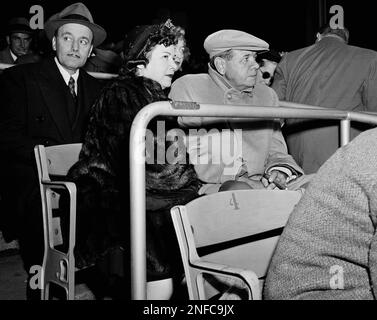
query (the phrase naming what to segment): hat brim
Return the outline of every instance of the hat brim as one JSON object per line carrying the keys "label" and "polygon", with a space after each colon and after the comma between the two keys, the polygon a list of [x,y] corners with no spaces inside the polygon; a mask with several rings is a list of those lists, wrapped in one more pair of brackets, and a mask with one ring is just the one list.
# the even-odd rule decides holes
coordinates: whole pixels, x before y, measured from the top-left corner
{"label": "hat brim", "polygon": [[240,50],[251,51],[260,53],[269,51],[269,48],[258,47],[248,46],[239,46],[235,47],[227,47],[212,49],[211,50],[207,49],[206,50],[209,55],[211,58],[228,50]]}
{"label": "hat brim", "polygon": [[14,29],[13,29],[8,32],[8,34],[19,33],[27,34],[29,35],[33,35],[34,33],[34,31],[33,30],[29,30],[20,28],[16,29],[18,28]]}
{"label": "hat brim", "polygon": [[88,21],[72,19],[55,19],[49,21],[45,24],[44,28],[47,38],[51,41],[55,33],[55,31],[63,25],[69,23],[81,24],[89,28],[93,33],[93,47],[96,47],[102,43],[106,38],[107,34],[105,30],[100,26],[94,23],[92,23]]}
{"label": "hat brim", "polygon": [[32,29],[27,25],[20,23],[16,23],[12,24],[8,27],[7,32],[9,34],[15,33],[19,33],[30,34],[30,35],[34,33],[34,30]]}

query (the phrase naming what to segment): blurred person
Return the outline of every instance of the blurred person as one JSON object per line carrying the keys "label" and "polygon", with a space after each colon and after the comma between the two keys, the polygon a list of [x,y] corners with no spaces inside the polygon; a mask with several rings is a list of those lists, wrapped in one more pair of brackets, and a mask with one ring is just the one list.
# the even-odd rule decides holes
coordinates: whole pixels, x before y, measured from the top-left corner
{"label": "blurred person", "polygon": [[[178,121],[181,126],[189,128],[205,128],[209,133],[200,137],[200,142],[195,135],[188,143],[191,158],[199,157],[199,161],[194,166],[198,176],[204,184],[200,191],[201,194],[209,193],[236,188],[276,189],[278,183],[285,188],[287,183],[295,180],[303,175],[303,171],[288,153],[286,145],[280,129],[280,121],[262,119],[239,122],[228,119],[213,117],[179,117]],[[268,43],[246,32],[235,30],[221,30],[208,36],[204,42],[204,47],[210,58],[208,73],[186,75],[174,81],[169,97],[173,100],[215,104],[224,104],[237,105],[241,107],[254,106],[279,106],[276,93],[270,88],[256,81],[259,67],[256,61],[257,54],[269,49]],[[227,130],[234,144],[240,146],[232,163],[227,163],[222,159],[216,162],[216,151],[224,147],[230,149],[230,145],[216,145],[214,141],[224,141],[225,134],[221,131],[216,134],[211,134],[212,129]],[[200,163],[201,158],[208,159],[207,163]],[[236,130],[243,132],[237,136]],[[212,145],[208,145],[207,141],[211,141]]]}
{"label": "blurred person", "polygon": [[[107,290],[113,299],[129,299],[130,290],[129,269],[130,262],[129,233],[129,138],[131,125],[137,113],[145,106],[153,102],[169,100],[165,92],[171,85],[172,78],[178,67],[175,59],[176,46],[182,34],[168,21],[161,24],[138,26],[125,37],[123,55],[124,61],[119,78],[112,80],[104,89],[91,110],[90,121],[79,160],[70,170],[68,175],[76,184],[78,189],[77,204],[77,236],[75,254],[77,265],[82,266],[94,264],[102,264],[105,256],[110,252],[118,252],[118,258],[112,261],[108,269],[103,271],[107,275],[109,284]],[[184,204],[198,196],[199,182],[192,166],[188,164],[158,164],[148,162],[146,166],[147,252],[147,280],[155,285],[153,298],[166,299],[171,298],[173,286],[181,283],[183,274],[178,245],[170,216],[170,209],[175,205]],[[163,118],[166,128],[178,127],[174,120]],[[160,147],[164,148],[164,140],[153,138],[157,146],[154,150]],[[148,127],[156,134],[157,121],[153,120]]]}
{"label": "blurred person", "polygon": [[179,35],[178,38],[178,42],[176,46],[174,59],[177,65],[177,72],[174,74],[173,81],[178,78],[180,77],[187,72],[187,69],[190,62],[190,57],[191,55],[189,47],[187,45],[187,41],[185,37],[185,30],[181,27],[177,26],[177,31]]}
{"label": "blurred person", "polygon": [[[0,110],[0,151],[1,155],[0,188],[4,207],[0,216],[3,225],[2,230],[8,240],[19,239],[20,251],[26,273],[33,266],[42,264],[44,250],[42,212],[39,186],[33,148],[39,144],[46,146],[82,142],[87,124],[89,109],[94,102],[102,87],[100,82],[86,73],[82,68],[93,49],[106,38],[106,31],[94,22],[91,14],[87,7],[81,3],[74,3],[53,16],[45,23],[44,29],[56,56],[37,63],[19,65],[6,69],[0,77],[0,95],[2,103]],[[27,285],[27,299],[40,298],[40,293]]]}
{"label": "blurred person", "polygon": [[32,51],[32,43],[34,34],[34,30],[30,28],[29,22],[26,18],[20,17],[15,17],[8,22],[6,40],[8,46],[0,52],[0,63],[11,64],[16,64],[24,63],[30,61],[39,61],[39,56]]}
{"label": "blurred person", "polygon": [[271,85],[273,81],[274,75],[277,65],[280,61],[281,57],[280,53],[274,50],[270,50],[267,52],[263,52],[257,56],[257,61],[259,65],[258,80],[259,81],[266,84],[266,85],[271,86]]}
{"label": "blurred person", "polygon": [[112,50],[109,49],[95,48],[92,54],[88,59],[84,67],[85,70],[89,72],[98,72],[105,73],[118,74],[122,63],[121,57],[116,53]]}
{"label": "blurred person", "polygon": [[[349,33],[347,29],[333,29],[327,25],[317,33],[317,40],[313,45],[285,54],[283,58],[276,69],[274,81],[272,87],[278,95],[280,100],[348,111],[362,111],[373,112],[377,111],[377,52],[371,50],[349,45]],[[285,131],[289,151],[297,162],[308,174],[315,173],[318,169],[339,147],[339,121],[294,119],[287,119]],[[351,139],[370,126],[353,122],[351,126]]]}
{"label": "blurred person", "polygon": [[337,150],[320,168],[291,214],[275,249],[268,271],[264,289],[264,299],[282,300],[289,299],[312,300],[375,300],[377,296],[377,236],[376,232],[377,222],[377,129],[372,129],[362,133],[347,145]]}

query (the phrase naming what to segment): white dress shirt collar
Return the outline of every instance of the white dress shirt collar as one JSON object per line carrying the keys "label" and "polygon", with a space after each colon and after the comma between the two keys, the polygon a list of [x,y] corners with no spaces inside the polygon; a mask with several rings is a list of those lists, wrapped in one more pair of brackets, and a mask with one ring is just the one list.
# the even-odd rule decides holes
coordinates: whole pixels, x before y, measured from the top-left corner
{"label": "white dress shirt collar", "polygon": [[71,76],[75,81],[75,91],[77,95],[77,82],[79,74],[79,69],[73,74],[72,75],[66,70],[64,68],[59,62],[57,58],[55,57],[54,59],[57,66],[64,80],[68,87],[68,83]]}
{"label": "white dress shirt collar", "polygon": [[14,62],[17,62],[15,61],[19,58],[11,51],[13,50],[9,49],[11,56]]}

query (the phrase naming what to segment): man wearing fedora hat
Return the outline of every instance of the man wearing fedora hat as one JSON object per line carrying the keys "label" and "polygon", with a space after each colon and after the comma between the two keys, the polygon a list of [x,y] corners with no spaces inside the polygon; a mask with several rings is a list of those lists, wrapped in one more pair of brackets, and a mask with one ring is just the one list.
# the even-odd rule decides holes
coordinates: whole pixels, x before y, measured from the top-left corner
{"label": "man wearing fedora hat", "polygon": [[8,23],[6,39],[8,46],[4,49],[0,51],[0,63],[11,64],[19,63],[18,59],[22,56],[28,55],[32,53],[31,48],[31,43],[32,45],[34,31],[29,27],[29,22],[26,18],[20,17],[16,17],[11,19]]}
{"label": "man wearing fedora hat", "polygon": [[[185,127],[194,127],[205,128],[209,132],[206,136],[201,134],[199,144],[197,137],[189,138],[189,151],[190,157],[200,161],[194,162],[196,171],[199,177],[205,184],[199,192],[203,193],[210,193],[233,188],[262,188],[273,189],[277,187],[285,188],[289,182],[303,175],[303,171],[288,153],[286,145],[280,129],[280,122],[271,120],[240,122],[231,119],[203,117],[179,117],[179,123]],[[192,101],[200,103],[237,105],[242,106],[278,106],[278,99],[276,93],[269,87],[257,81],[257,73],[259,66],[256,61],[257,53],[269,51],[268,43],[248,33],[237,30],[221,30],[208,36],[204,42],[204,47],[210,58],[207,74],[186,75],[174,81],[169,97],[177,101]],[[231,164],[227,163],[222,159],[215,162],[217,149],[221,148],[224,155],[224,147],[233,150],[233,147],[224,145],[224,139],[223,129],[233,134],[229,136],[234,139],[234,146],[240,146],[236,151],[235,156]],[[195,158],[195,156],[211,160],[206,163]],[[221,140],[221,146],[214,143]],[[214,134],[212,129],[217,129]],[[212,145],[207,145],[210,140]]]}
{"label": "man wearing fedora hat", "polygon": [[[102,84],[82,69],[93,48],[100,44],[106,37],[105,29],[94,23],[91,14],[86,6],[81,3],[74,3],[50,18],[45,25],[45,31],[56,55],[40,62],[15,66],[4,71],[0,79],[0,97],[2,106],[0,113],[0,152],[1,156],[0,189],[7,212],[2,212],[2,216],[7,222],[4,230],[9,238],[19,238],[21,254],[27,273],[32,265],[41,265],[43,254],[43,232],[40,197],[33,152],[34,145],[41,144],[45,146],[81,142],[85,132],[89,109],[99,94]],[[29,289],[31,296],[34,292]]]}

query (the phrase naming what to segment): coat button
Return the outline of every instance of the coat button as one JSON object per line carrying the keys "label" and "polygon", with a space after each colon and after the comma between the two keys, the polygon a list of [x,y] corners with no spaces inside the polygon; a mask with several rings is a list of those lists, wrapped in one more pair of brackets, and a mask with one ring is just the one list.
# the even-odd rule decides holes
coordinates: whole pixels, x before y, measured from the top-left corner
{"label": "coat button", "polygon": [[43,116],[38,116],[36,119],[36,121],[41,122],[45,121],[45,117]]}

